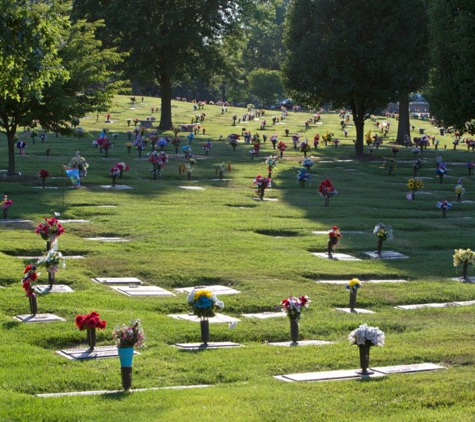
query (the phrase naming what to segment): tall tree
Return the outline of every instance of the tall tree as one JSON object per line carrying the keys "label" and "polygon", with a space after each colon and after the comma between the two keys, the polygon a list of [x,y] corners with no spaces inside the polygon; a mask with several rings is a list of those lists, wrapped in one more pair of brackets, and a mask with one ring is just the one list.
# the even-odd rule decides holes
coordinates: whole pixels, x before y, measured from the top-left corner
{"label": "tall tree", "polygon": [[90,111],[103,108],[110,101],[117,86],[114,75],[110,72],[111,67],[121,59],[114,50],[101,50],[99,42],[95,40],[94,34],[99,25],[79,22],[71,26],[69,21],[70,1],[34,1],[24,0],[9,2],[5,0],[0,4],[0,12],[2,23],[0,30],[0,49],[2,53],[0,59],[0,132],[6,134],[8,145],[8,174],[15,174],[15,140],[18,127],[31,125],[35,120],[46,130],[53,129],[68,134],[71,130],[69,123],[73,117],[79,117]]}
{"label": "tall tree", "polygon": [[474,77],[475,69],[475,3],[470,1],[450,0],[431,0],[429,4],[430,24],[430,47],[433,66],[430,75],[428,87],[424,94],[430,105],[431,112],[442,125],[453,126],[460,131],[468,131],[475,134],[475,128],[473,124],[465,124],[475,118],[475,81]]}
{"label": "tall tree", "polygon": [[262,107],[268,106],[274,103],[279,95],[282,95],[282,90],[283,90],[280,72],[275,70],[255,69],[249,75],[249,89],[250,93],[261,101]]}
{"label": "tall tree", "polygon": [[[159,129],[168,130],[172,125],[171,102],[172,84],[190,80],[199,75],[202,80],[207,80],[227,63],[223,50],[223,38],[228,34],[238,30],[240,20],[250,0],[139,0],[131,2],[113,0],[99,3],[107,6],[107,10],[102,13],[109,31],[113,34],[110,38],[118,40],[120,50],[131,54],[127,62],[129,74],[136,76],[144,83],[155,81],[160,85],[161,105],[161,115]],[[96,9],[94,2],[89,1],[87,10]],[[88,12],[83,10],[83,14],[87,18]]]}
{"label": "tall tree", "polygon": [[284,83],[292,92],[292,97],[310,104],[322,100],[331,102],[336,107],[351,107],[357,135],[355,143],[356,155],[364,155],[364,122],[377,108],[382,107],[396,98],[400,83],[398,76],[401,72],[400,63],[400,54],[413,48],[403,37],[405,27],[410,24],[412,0],[403,0],[396,2],[389,0],[372,1],[364,0],[295,0],[290,6],[286,21],[284,41],[288,51],[284,69]]}

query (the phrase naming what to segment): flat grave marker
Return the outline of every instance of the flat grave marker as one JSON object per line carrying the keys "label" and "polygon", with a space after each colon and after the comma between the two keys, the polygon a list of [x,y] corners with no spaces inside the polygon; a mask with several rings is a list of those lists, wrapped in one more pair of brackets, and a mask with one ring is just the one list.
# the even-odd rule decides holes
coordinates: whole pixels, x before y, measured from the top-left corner
{"label": "flat grave marker", "polygon": [[139,279],[135,277],[106,277],[104,278],[98,277],[90,279],[98,283],[109,284],[130,285],[141,285],[143,282]]}
{"label": "flat grave marker", "polygon": [[379,373],[375,373],[368,375],[363,376],[359,374],[359,370],[338,370],[336,371],[315,372],[309,373],[300,373],[283,375],[274,377],[283,381],[294,382],[324,381],[331,380],[363,379],[372,378],[378,378],[384,376],[383,374]]}
{"label": "flat grave marker", "polygon": [[44,323],[62,321],[66,321],[66,320],[56,315],[47,313],[45,314],[38,314],[34,315],[30,314],[20,315],[16,315],[14,318],[22,322],[29,323]]}
{"label": "flat grave marker", "polygon": [[384,259],[388,260],[399,259],[405,259],[409,258],[408,256],[394,251],[382,251],[380,255],[375,251],[371,252],[363,252],[368,256],[373,259]]}
{"label": "flat grave marker", "polygon": [[174,296],[176,295],[162,288],[155,286],[145,286],[130,285],[126,286],[109,286],[113,289],[125,295],[135,297],[139,296],[167,297]]}
{"label": "flat grave marker", "polygon": [[376,313],[374,311],[358,308],[352,308],[354,309],[348,308],[335,308],[335,310],[341,311],[346,313],[355,314],[372,314]]}
{"label": "flat grave marker", "polygon": [[101,187],[105,189],[122,190],[132,190],[133,188],[133,187],[126,185],[114,185],[116,186],[110,185],[100,185]]}
{"label": "flat grave marker", "polygon": [[112,243],[129,242],[129,239],[126,239],[118,237],[95,237],[91,238],[84,238],[85,240],[94,241],[107,242]]}
{"label": "flat grave marker", "polygon": [[347,254],[339,253],[332,253],[332,258],[328,258],[328,253],[313,253],[311,254],[320,258],[333,260],[338,261],[360,261],[360,259]]}
{"label": "flat grave marker", "polygon": [[462,301],[452,302],[455,304],[459,306],[470,306],[475,305],[475,300],[470,300],[472,301]]}
{"label": "flat grave marker", "polygon": [[465,279],[462,277],[458,277],[456,278],[451,278],[451,280],[469,284],[475,284],[475,277],[468,277]]}
{"label": "flat grave marker", "polygon": [[[33,396],[44,398],[60,397],[83,396],[97,395],[112,394],[124,394],[124,390],[97,390],[95,391],[72,392],[58,393],[48,393],[36,394]],[[187,386],[178,386],[162,387],[158,387],[135,389],[130,389],[129,391],[134,393],[139,392],[151,391],[166,390],[180,390],[185,389],[204,388],[211,387],[211,385],[191,385]]]}
{"label": "flat grave marker", "polygon": [[207,344],[199,343],[178,343],[174,344],[174,346],[181,349],[190,351],[205,350],[212,350],[220,348],[224,348],[241,347],[242,345],[238,343],[228,342],[208,342]]}
{"label": "flat grave marker", "polygon": [[241,314],[242,316],[250,318],[262,319],[262,320],[271,318],[282,317],[287,317],[286,313],[282,312],[265,312],[261,313],[257,313]]}
{"label": "flat grave marker", "polygon": [[[211,323],[224,323],[237,322],[241,321],[239,319],[224,315],[219,313],[215,313],[215,316],[208,319],[210,324]],[[188,321],[195,322],[200,322],[201,320],[200,318],[192,314],[169,314],[168,316],[173,318],[175,319]]]}
{"label": "flat grave marker", "polygon": [[320,346],[332,344],[334,343],[328,341],[312,340],[301,340],[303,341],[294,342],[290,341],[284,342],[270,342],[266,343],[267,345],[272,346],[288,347],[309,346]]}
{"label": "flat grave marker", "polygon": [[34,221],[23,219],[10,219],[4,220],[6,219],[1,219],[0,222],[0,224],[32,224],[33,222]]}
{"label": "flat grave marker", "polygon": [[[264,197],[262,200],[262,201],[274,202],[278,202],[280,200],[277,198],[268,198]],[[253,200],[260,201],[261,201],[261,200],[261,199],[257,197],[253,197]]]}
{"label": "flat grave marker", "polygon": [[62,224],[66,223],[90,223],[90,220],[78,219],[67,219],[63,220],[58,220],[58,222]]}
{"label": "flat grave marker", "polygon": [[[369,283],[373,283],[377,284],[382,283],[403,283],[407,282],[407,280],[401,279],[375,279],[373,280],[362,280],[360,281],[364,284]],[[346,280],[316,280],[317,283],[324,284],[346,285],[348,284],[349,280],[350,279]]]}
{"label": "flat grave marker", "polygon": [[210,286],[199,286],[191,287],[179,288],[175,288],[175,290],[181,293],[186,293],[188,294],[195,289],[205,289],[210,291],[214,294],[219,295],[223,295],[240,294],[241,292],[226,286],[218,285],[212,285]]}
{"label": "flat grave marker", "polygon": [[[37,260],[43,257],[41,256],[17,256],[15,257],[19,259],[30,260]],[[66,259],[85,259],[85,257],[80,255],[75,255],[69,256],[63,255],[63,258]]]}
{"label": "flat grave marker", "polygon": [[52,288],[48,285],[37,285],[33,287],[34,290],[41,294],[54,293],[71,293],[75,291],[67,285],[59,284],[53,284]]}
{"label": "flat grave marker", "polygon": [[378,367],[370,368],[373,370],[384,374],[407,373],[429,371],[443,369],[447,369],[445,367],[431,363],[423,363],[419,364],[400,365],[383,367]]}
{"label": "flat grave marker", "polygon": [[205,188],[197,186],[179,186],[179,188],[187,190],[205,190]]}
{"label": "flat grave marker", "polygon": [[451,302],[447,303],[429,303],[423,304],[403,305],[397,306],[394,308],[406,310],[411,310],[427,308],[442,308],[459,306],[454,302]]}
{"label": "flat grave marker", "polygon": [[[366,232],[362,231],[341,231],[341,234],[363,234]],[[328,235],[329,231],[329,230],[325,231],[313,231],[310,233],[317,235]]]}
{"label": "flat grave marker", "polygon": [[[92,351],[87,348],[63,349],[65,350],[56,351],[56,355],[57,354],[71,360],[82,360],[95,359],[114,358],[118,357],[118,351],[117,346],[113,345],[109,346],[99,346],[95,347]],[[134,355],[141,354],[134,349]]]}

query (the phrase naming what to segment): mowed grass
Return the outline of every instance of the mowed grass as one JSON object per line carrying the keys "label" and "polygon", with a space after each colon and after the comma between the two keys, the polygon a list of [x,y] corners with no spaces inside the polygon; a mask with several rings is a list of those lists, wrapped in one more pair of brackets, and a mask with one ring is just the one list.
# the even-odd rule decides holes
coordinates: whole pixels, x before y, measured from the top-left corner
{"label": "mowed grass", "polygon": [[[258,120],[232,126],[232,114],[241,117],[245,109],[204,106],[206,135],[197,135],[190,146],[198,160],[190,182],[177,170],[184,157],[170,146],[165,149],[170,158],[160,178],[154,181],[146,157],[150,144],[139,159],[136,149],[127,154],[127,118],[151,116],[150,107],[159,107],[159,99],[146,97],[132,106],[128,96],[118,96],[110,112],[112,123],[104,123],[105,116],[84,116],[80,124],[91,137],[76,139],[49,134],[44,144],[37,138],[34,145],[27,137],[26,157],[16,156],[16,167],[22,178],[0,178],[1,191],[14,201],[9,217],[33,220],[31,225],[1,225],[0,324],[0,420],[166,420],[201,421],[348,420],[474,420],[474,306],[468,306],[402,311],[396,305],[475,300],[475,286],[451,280],[462,272],[452,264],[453,249],[473,247],[475,188],[465,166],[475,155],[460,144],[454,152],[452,134],[440,137],[439,151],[431,147],[422,153],[424,189],[408,202],[406,182],[412,175],[413,150],[400,147],[397,170],[390,175],[380,167],[391,152],[398,124],[394,119],[378,118],[392,123],[389,135],[371,158],[354,159],[354,128],[350,125],[345,139],[336,113],[323,113],[321,123],[305,131],[305,122],[312,114],[290,112],[284,121],[272,126],[273,111],[266,111],[267,130],[260,130]],[[60,349],[85,346],[85,335],[74,326],[74,316],[96,311],[108,322],[107,330],[98,332],[98,345],[112,345],[111,328],[133,318],[142,318],[148,344],[134,360],[133,388],[147,388],[210,384],[212,388],[150,391],[139,393],[41,399],[31,395],[42,393],[121,389],[119,362],[115,359],[80,362],[70,361],[55,354]],[[233,330],[225,324],[211,324],[211,340],[240,342],[241,348],[186,353],[172,346],[176,342],[199,342],[199,324],[171,319],[168,314],[189,312],[184,293],[171,298],[129,298],[90,280],[91,277],[131,276],[172,291],[178,287],[221,284],[242,291],[239,295],[219,297],[226,303],[223,313],[242,319]],[[58,314],[67,322],[36,325],[16,322],[12,316],[28,313],[28,302],[19,282],[26,262],[15,257],[42,254],[46,245],[34,232],[35,225],[57,211],[65,219],[85,219],[90,223],[64,223],[66,232],[58,241],[63,255],[84,255],[84,260],[67,260],[67,268],[59,273],[56,282],[69,285],[75,293],[38,295],[39,312]],[[379,380],[312,383],[285,383],[274,379],[273,375],[358,368],[358,349],[347,344],[348,333],[362,323],[380,327],[386,334],[386,346],[371,350],[371,366],[381,366],[430,362],[445,365],[447,370],[413,374],[391,375]],[[269,136],[276,132],[289,147],[273,173],[273,186],[265,196],[279,201],[256,201],[251,182],[257,174],[267,174],[264,158],[276,153],[269,140],[261,145],[260,157],[251,160],[248,151],[253,147],[241,141],[235,152],[225,140],[230,133],[241,133],[241,128]],[[300,322],[301,338],[333,341],[332,345],[285,348],[267,346],[267,342],[290,340],[288,319],[257,320],[245,318],[240,314],[271,311],[288,295],[307,294],[313,301]],[[315,133],[333,132],[340,141],[337,147],[320,145],[309,154],[315,162],[307,188],[299,188],[296,176],[303,156],[284,135],[285,127],[312,142]],[[333,309],[348,306],[348,293],[343,285],[318,284],[316,280],[351,279],[407,279],[407,283],[364,284],[358,293],[358,307],[374,310],[372,315],[344,314]],[[382,247],[409,255],[409,260],[371,260],[363,253],[377,248],[372,230],[379,221],[393,226],[395,236]],[[310,252],[325,252],[327,235],[314,235],[312,231],[327,231],[335,224],[344,232],[336,251],[362,259],[348,262],[320,259]],[[78,150],[91,166],[81,189],[73,189],[61,169]],[[131,186],[133,190],[111,190],[100,187],[111,183],[109,168],[122,160],[132,167],[117,183]],[[118,134],[107,159],[91,143],[103,128]],[[173,102],[173,124],[189,124],[195,113],[191,103]],[[318,193],[318,183],[329,177],[338,192],[327,208]],[[441,185],[435,173],[437,156],[442,156],[449,170]],[[421,127],[431,136],[439,132],[426,121],[413,120],[415,137]],[[445,197],[454,204],[444,220],[435,203]],[[84,239],[103,236],[125,237],[128,243],[103,243]],[[220,182],[215,172],[220,163],[231,161],[232,171]],[[467,191],[461,203],[457,203],[454,188],[460,176]],[[7,143],[3,137],[0,146],[0,168],[7,169]],[[44,190],[35,174],[42,168],[52,173]],[[201,145],[210,137],[213,148],[206,157]],[[205,190],[184,190],[183,186],[199,186]],[[379,131],[369,120],[365,130]],[[182,145],[187,145],[186,132],[181,132]],[[44,270],[39,282],[47,283]]]}

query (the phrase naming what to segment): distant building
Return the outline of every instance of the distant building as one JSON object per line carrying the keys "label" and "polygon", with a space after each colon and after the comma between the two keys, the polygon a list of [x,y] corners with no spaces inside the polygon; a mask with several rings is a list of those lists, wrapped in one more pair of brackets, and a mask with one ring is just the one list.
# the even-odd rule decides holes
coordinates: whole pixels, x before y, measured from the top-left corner
{"label": "distant building", "polygon": [[423,113],[429,115],[430,113],[430,109],[429,105],[422,95],[418,94],[416,94],[413,99],[414,100],[409,103],[409,112],[410,114],[417,113]]}

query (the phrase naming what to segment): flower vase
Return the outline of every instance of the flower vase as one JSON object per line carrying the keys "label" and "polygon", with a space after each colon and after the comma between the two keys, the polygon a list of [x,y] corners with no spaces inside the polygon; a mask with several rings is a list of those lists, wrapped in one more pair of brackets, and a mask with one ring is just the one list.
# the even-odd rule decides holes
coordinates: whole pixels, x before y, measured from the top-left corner
{"label": "flower vase", "polygon": [[263,201],[264,199],[265,188],[264,187],[260,187],[259,192],[260,200]]}
{"label": "flower vase", "polygon": [[99,149],[99,153],[102,153],[103,149],[101,145],[100,145]]}
{"label": "flower vase", "polygon": [[373,371],[369,371],[368,369],[369,365],[370,347],[371,346],[363,345],[359,345],[358,348],[359,346],[360,361],[361,371],[358,371],[359,374],[364,375],[368,375],[373,374]]}
{"label": "flower vase", "polygon": [[54,272],[50,271],[48,271],[48,282],[51,290],[53,287],[53,285],[55,280],[55,276]]}
{"label": "flower vase", "polygon": [[131,148],[132,147],[127,147],[127,153],[130,154]]}
{"label": "flower vase", "polygon": [[329,239],[327,246],[328,257],[329,259],[333,259],[332,253],[333,247],[333,242],[330,240]]}
{"label": "flower vase", "polygon": [[93,350],[96,344],[96,328],[88,328],[86,331],[86,337],[87,343],[89,347],[89,350]]}
{"label": "flower vase", "polygon": [[299,181],[300,186],[301,188],[305,188],[306,181],[302,179],[302,180]]}
{"label": "flower vase", "polygon": [[120,170],[119,177],[120,178],[124,177],[123,176],[123,170]]}
{"label": "flower vase", "polygon": [[378,239],[377,248],[377,254],[380,255],[382,254],[383,239],[381,238]]}
{"label": "flower vase", "polygon": [[325,206],[328,207],[329,205],[329,196],[325,196]]}
{"label": "flower vase", "polygon": [[157,180],[157,171],[154,171],[153,174],[153,180]]}
{"label": "flower vase", "polygon": [[443,182],[443,175],[441,175],[443,174],[439,175],[439,181],[441,185]]}
{"label": "flower vase", "polygon": [[442,218],[446,218],[447,209],[444,207],[442,209]]}
{"label": "flower vase", "polygon": [[350,309],[353,310],[356,308],[357,294],[357,290],[355,289],[350,289],[350,293],[349,304]]}
{"label": "flower vase", "polygon": [[457,200],[460,204],[461,200],[461,193],[458,193],[457,196]]}
{"label": "flower vase", "polygon": [[29,296],[29,301],[30,311],[32,315],[36,315],[37,311],[38,311],[37,306],[37,300],[36,296]]}
{"label": "flower vase", "polygon": [[8,208],[3,208],[3,219],[6,220],[8,219]]}
{"label": "flower vase", "polygon": [[177,156],[178,152],[178,147],[175,147],[175,153]]}
{"label": "flower vase", "polygon": [[283,151],[281,151],[280,154],[280,158],[283,158]]}
{"label": "flower vase", "polygon": [[133,347],[128,347],[124,348],[118,348],[118,352],[121,366],[121,371],[122,385],[125,391],[129,390],[132,384],[132,366],[134,350]]}
{"label": "flower vase", "polygon": [[42,187],[44,190],[45,186],[45,180],[46,180],[43,176],[42,181]]}
{"label": "flower vase", "polygon": [[108,151],[110,150],[106,149],[105,152],[105,157],[107,160],[108,156]]}
{"label": "flower vase", "polygon": [[138,158],[141,158],[142,154],[142,150],[139,149],[138,152]]}
{"label": "flower vase", "polygon": [[164,151],[164,145],[160,145],[160,151]]}
{"label": "flower vase", "polygon": [[206,345],[208,344],[210,336],[209,329],[209,321],[206,317],[205,319],[201,319],[200,323],[201,339],[203,344]]}
{"label": "flower vase", "polygon": [[116,185],[116,176],[112,176],[112,187],[115,187]]}
{"label": "flower vase", "polygon": [[298,342],[299,338],[299,324],[298,319],[290,319],[290,335],[292,342],[296,344]]}
{"label": "flower vase", "polygon": [[187,172],[187,180],[191,180],[191,172]]}
{"label": "flower vase", "polygon": [[468,176],[470,177],[472,174],[472,168],[468,168]]}
{"label": "flower vase", "polygon": [[463,262],[462,269],[462,277],[464,280],[467,279],[468,269],[468,262]]}
{"label": "flower vase", "polygon": [[223,172],[221,169],[219,172],[219,179],[222,180],[223,178]]}

